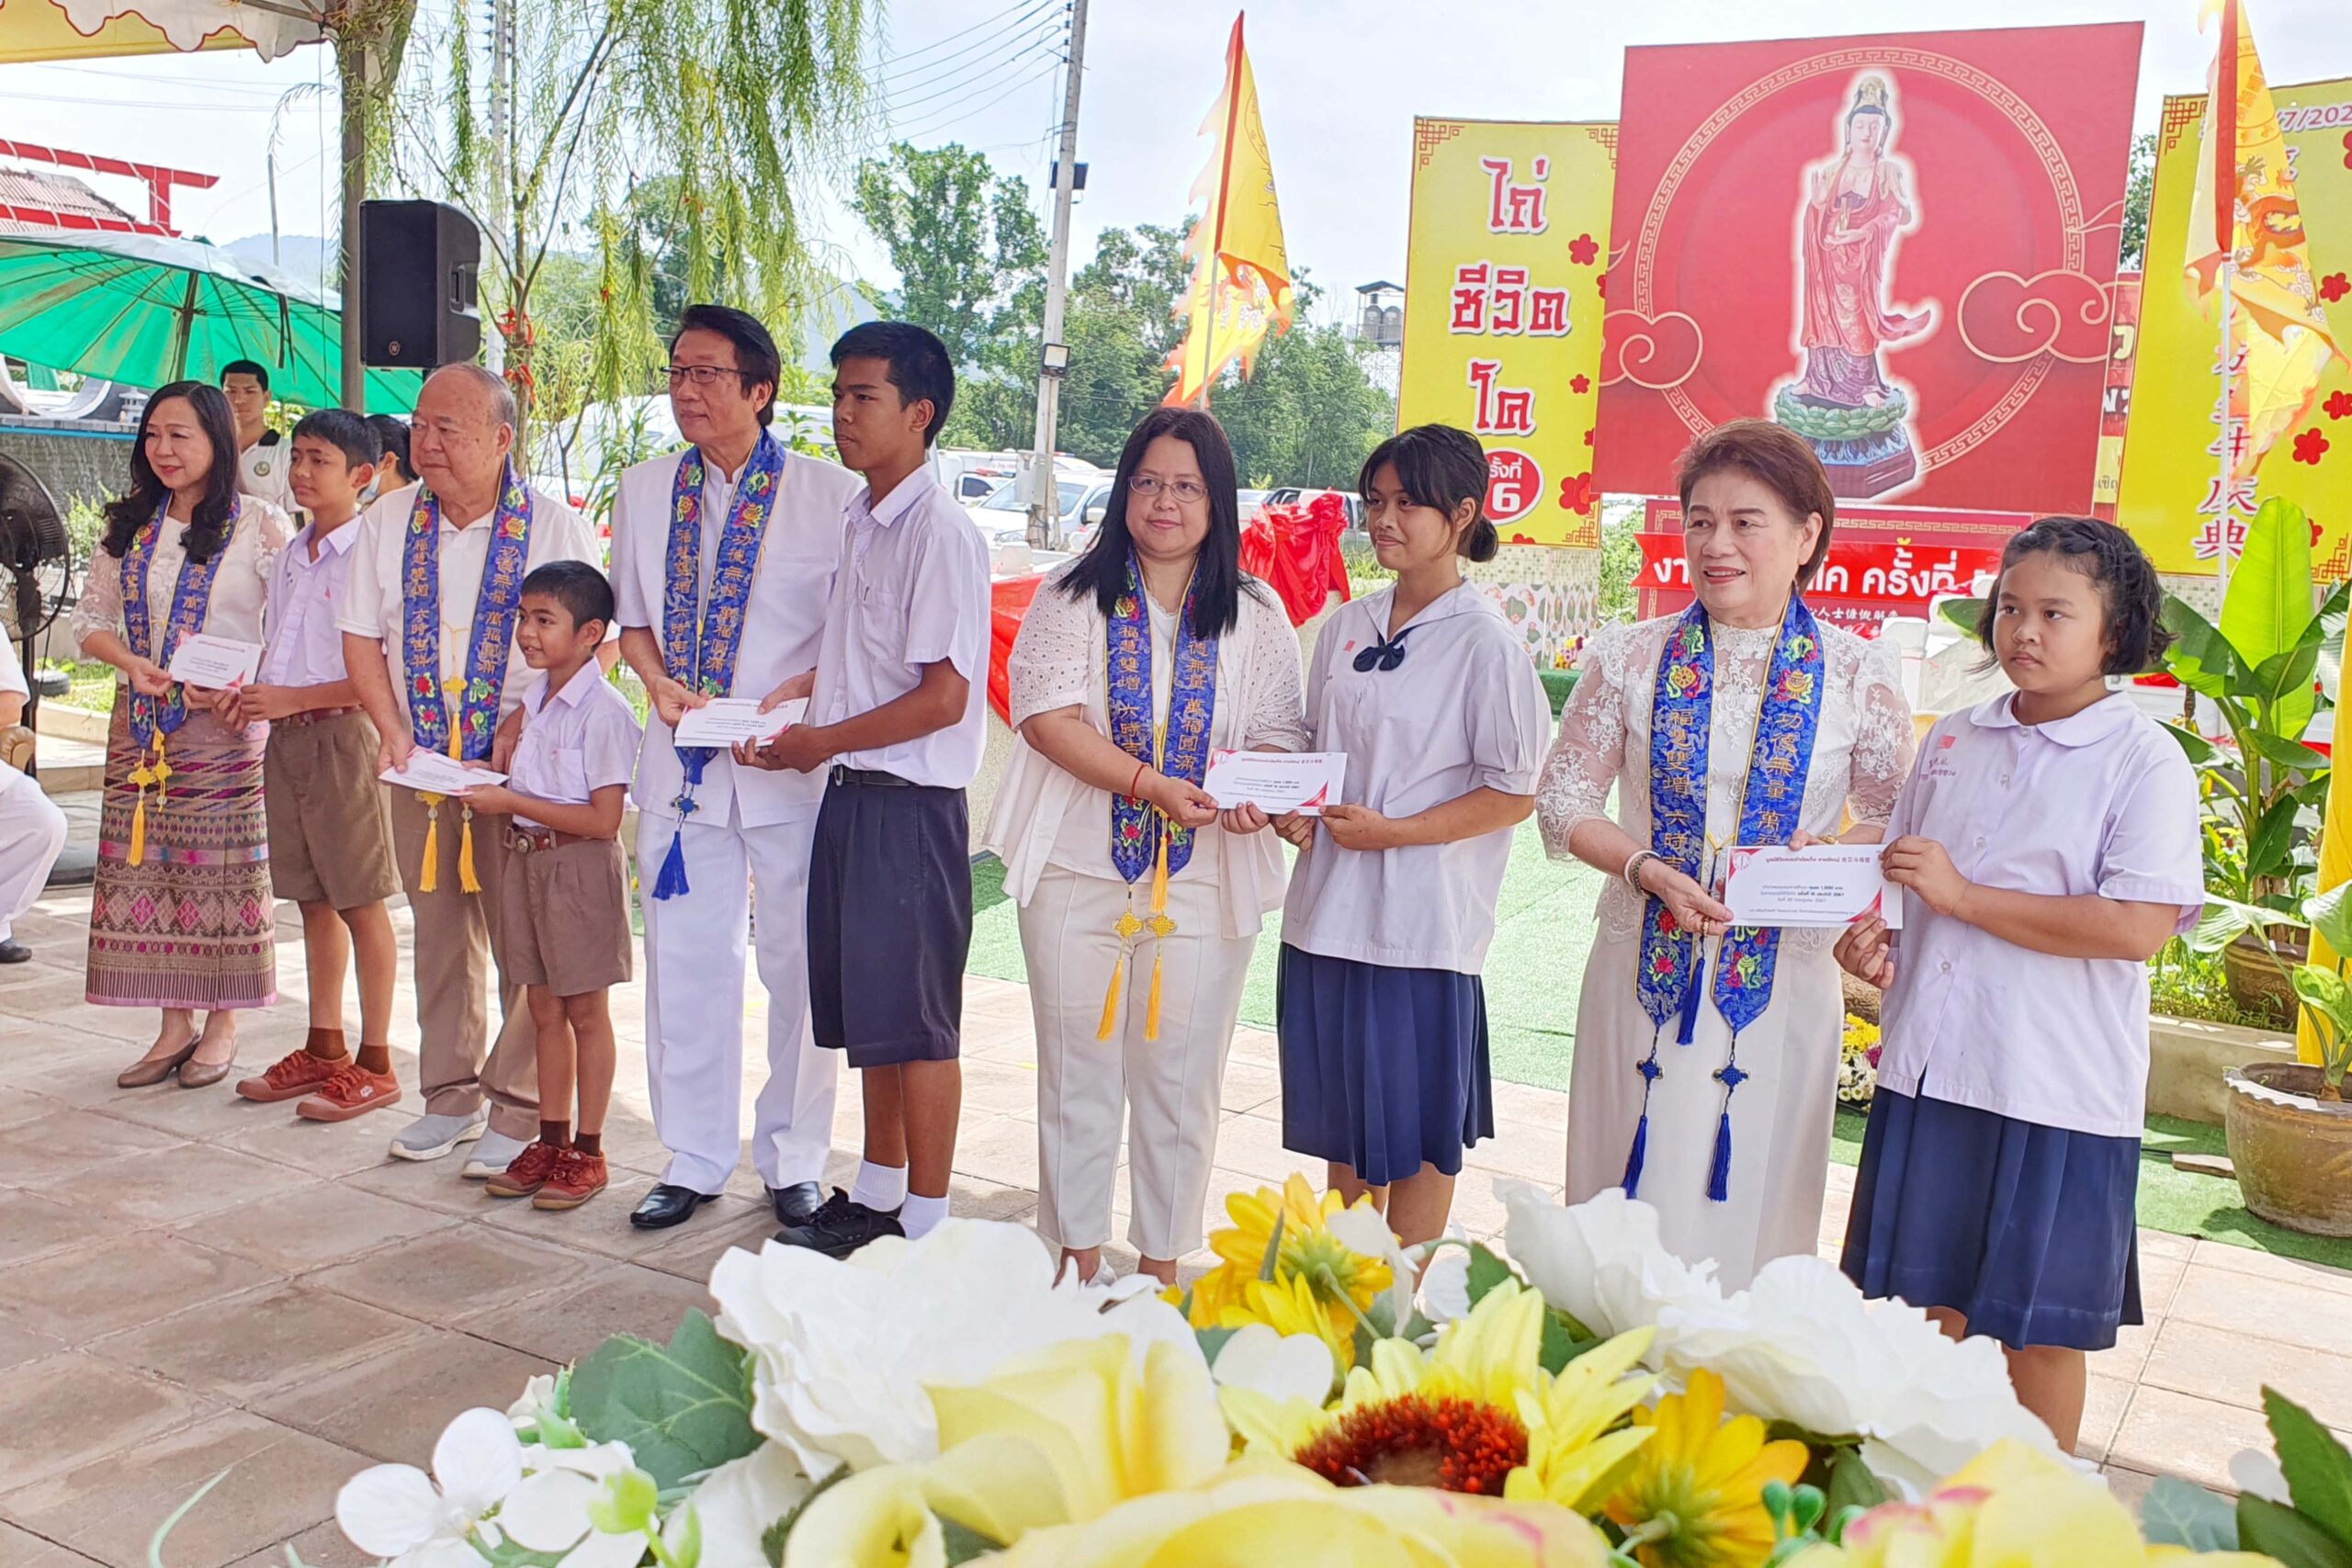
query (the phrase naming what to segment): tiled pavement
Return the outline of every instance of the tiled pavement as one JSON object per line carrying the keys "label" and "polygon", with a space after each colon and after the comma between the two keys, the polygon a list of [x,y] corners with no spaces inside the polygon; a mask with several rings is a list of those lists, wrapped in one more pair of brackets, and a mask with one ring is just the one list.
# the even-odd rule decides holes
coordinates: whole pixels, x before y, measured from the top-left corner
{"label": "tiled pavement", "polygon": [[[163,1517],[218,1472],[228,1475],[173,1535],[172,1568],[282,1563],[288,1540],[313,1568],[356,1562],[329,1519],[336,1485],[379,1459],[423,1463],[446,1419],[467,1404],[507,1403],[528,1375],[584,1353],[613,1330],[666,1331],[727,1245],[755,1245],[773,1226],[748,1162],[726,1197],[680,1230],[640,1236],[625,1216],[662,1163],[643,1095],[641,992],[616,993],[623,1064],[607,1143],[619,1168],[614,1189],[579,1213],[555,1215],[488,1200],[448,1162],[387,1164],[382,1142],[413,1106],[330,1128],[212,1089],[115,1089],[112,1076],[152,1039],[154,1014],[85,1006],[80,979],[87,893],[58,893],[17,928],[37,959],[0,978],[0,1568],[135,1568]],[[2084,1450],[2132,1498],[2160,1472],[2224,1486],[2230,1454],[2259,1439],[2258,1387],[2267,1380],[2297,1393],[2337,1428],[2352,1428],[2352,1276],[2221,1244],[2141,1233],[2147,1324],[2097,1358]],[[966,1111],[954,1196],[956,1212],[1019,1221],[1035,1213],[1035,1055],[1023,988],[978,978],[967,985]],[[1473,1151],[1456,1214],[1467,1230],[1490,1235],[1503,1217],[1486,1179],[1500,1172],[1558,1187],[1564,1096],[1498,1083],[1499,1138]],[[1281,1178],[1300,1162],[1280,1148],[1272,1039],[1246,1030],[1235,1043],[1213,1197]],[[281,1005],[247,1020],[242,1058],[257,1068],[300,1041],[302,975],[291,919],[281,926]],[[1841,1233],[1852,1172],[1833,1166],[1824,1249]],[[394,1037],[400,1074],[413,1083],[413,1030],[404,993]],[[840,1105],[836,1148],[854,1149],[858,1108],[851,1087]],[[764,1026],[755,984],[744,1023],[753,1043]]]}

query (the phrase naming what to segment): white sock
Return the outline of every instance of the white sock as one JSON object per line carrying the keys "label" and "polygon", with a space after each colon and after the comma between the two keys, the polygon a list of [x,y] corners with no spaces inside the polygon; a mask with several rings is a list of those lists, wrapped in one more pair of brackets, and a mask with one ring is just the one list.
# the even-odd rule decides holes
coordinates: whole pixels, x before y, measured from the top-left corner
{"label": "white sock", "polygon": [[899,1209],[906,1201],[908,1174],[907,1167],[887,1167],[862,1160],[850,1194],[852,1201],[878,1212],[888,1213]]}
{"label": "white sock", "polygon": [[949,1200],[946,1196],[932,1197],[910,1194],[906,1199],[899,1218],[909,1240],[918,1239],[931,1232],[948,1215]]}

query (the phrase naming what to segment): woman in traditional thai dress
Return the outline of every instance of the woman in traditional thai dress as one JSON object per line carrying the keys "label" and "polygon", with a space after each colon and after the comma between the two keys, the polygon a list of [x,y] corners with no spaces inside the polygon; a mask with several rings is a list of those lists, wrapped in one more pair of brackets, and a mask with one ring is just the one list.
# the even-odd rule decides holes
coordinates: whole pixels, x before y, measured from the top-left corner
{"label": "woman in traditional thai dress", "polygon": [[1614,1186],[1657,1208],[1667,1245],[1688,1260],[1713,1259],[1727,1288],[1743,1287],[1770,1258],[1816,1248],[1843,1014],[1834,931],[1732,928],[1719,893],[1725,850],[1735,845],[1878,840],[1908,768],[1913,732],[1893,649],[1816,620],[1801,593],[1827,552],[1836,506],[1820,463],[1802,437],[1764,421],[1740,421],[1702,435],[1679,462],[1686,558],[1697,602],[1681,614],[1602,629],[1588,646],[1538,792],[1538,815],[1549,851],[1608,873],[1577,1013],[1567,1136],[1567,1201],[1577,1203]]}
{"label": "woman in traditional thai dress", "polygon": [[109,730],[85,991],[91,1004],[162,1009],[160,1032],[149,1051],[118,1077],[124,1088],[177,1079],[182,1088],[204,1087],[226,1077],[237,1052],[235,1011],[275,1000],[274,915],[261,788],[266,726],[232,729],[214,714],[221,694],[176,682],[166,671],[180,643],[198,633],[258,646],[270,566],[291,535],[288,518],[268,503],[239,494],[234,429],[226,398],[211,386],[184,381],[159,389],[146,405],[132,453],[130,490],[106,507],[105,529],[70,625],[83,653],[119,671]]}
{"label": "woman in traditional thai dress", "polygon": [[1005,890],[1018,904],[1038,1049],[1039,1233],[1083,1283],[1104,1284],[1123,1113],[1129,1118],[1130,1239],[1144,1271],[1172,1284],[1177,1259],[1203,1245],[1203,1213],[1215,1153],[1224,1067],[1261,916],[1283,900],[1283,860],[1264,816],[1248,808],[1220,818],[1203,779],[1212,750],[1300,750],[1306,740],[1298,637],[1272,590],[1241,573],[1235,461],[1221,428],[1205,413],[1163,409],[1148,415],[1126,441],[1097,540],[1037,592],[1009,658],[1010,716],[1019,737],[984,842],[1006,863]]}

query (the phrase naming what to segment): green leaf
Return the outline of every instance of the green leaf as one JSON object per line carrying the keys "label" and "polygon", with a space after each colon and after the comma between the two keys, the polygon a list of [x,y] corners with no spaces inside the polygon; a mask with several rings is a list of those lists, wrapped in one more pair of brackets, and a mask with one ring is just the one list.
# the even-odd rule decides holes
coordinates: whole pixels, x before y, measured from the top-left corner
{"label": "green leaf", "polygon": [[612,1337],[575,1368],[569,1391],[575,1422],[593,1440],[628,1442],[637,1461],[662,1489],[755,1450],[762,1439],[751,1424],[752,1392],[747,1352],[719,1337],[710,1319],[699,1310],[689,1310],[667,1348],[629,1335]]}
{"label": "green leaf", "polygon": [[2347,881],[2310,897],[2303,902],[2302,914],[2310,929],[2339,954],[2352,955],[2352,881]]}
{"label": "green leaf", "polygon": [[1973,637],[1978,636],[1987,600],[1977,598],[1951,597],[1944,600],[1938,605],[1938,613],[1951,624]]}
{"label": "green leaf", "polygon": [[2237,1500],[2236,1514],[2240,1551],[2266,1554],[2286,1568],[2352,1568],[2352,1551],[2299,1512],[2246,1494]]}
{"label": "green leaf", "polygon": [[2221,750],[2204,738],[2176,724],[2166,721],[2161,725],[2180,746],[2193,764],[2203,766],[2211,764],[2225,755]]}
{"label": "green leaf", "polygon": [[[2266,660],[2256,674],[2271,703],[2271,729],[2278,739],[2296,739],[2304,733],[2318,707],[2315,682],[2320,652],[2316,643],[2302,643],[2270,660]],[[2267,733],[2256,730],[2255,736]]]}
{"label": "green leaf", "polygon": [[2259,923],[2262,912],[2246,904],[2216,896],[2209,891],[2205,911],[2187,939],[2187,944],[2192,951],[2206,953],[2218,953],[2242,934]]}
{"label": "green leaf", "polygon": [[1272,1281],[1276,1277],[1281,1247],[1284,1230],[1285,1216],[1278,1211],[1275,1214],[1265,1252],[1261,1259],[1259,1280],[1262,1281]]}
{"label": "green leaf", "polygon": [[2352,987],[2332,971],[2310,964],[2298,966],[2292,973],[2292,986],[2299,998],[2333,1025],[2338,1038],[2352,1034]]}
{"label": "green leaf", "polygon": [[[2258,730],[2247,735],[2248,743],[2266,760],[2305,775],[2325,772],[2330,766],[2330,757],[2297,740]],[[2299,726],[2295,733],[2301,733]]]}
{"label": "green leaf", "polygon": [[1004,1550],[1004,1544],[942,1515],[939,1519],[945,1548],[945,1561],[952,1568]]}
{"label": "green leaf", "polygon": [[1218,1355],[1229,1340],[1238,1330],[1227,1327],[1195,1328],[1194,1335],[1204,1360],[1213,1367]]}
{"label": "green leaf", "polygon": [[2154,1482],[2142,1505],[2142,1529],[2149,1543],[2177,1545],[2195,1551],[2231,1551],[2238,1550],[2238,1529],[2233,1502],[2177,1477],[2164,1476]]}
{"label": "green leaf", "polygon": [[2352,1453],[2305,1409],[2267,1385],[2262,1390],[2267,1417],[2296,1511],[2326,1530],[2348,1553],[2352,1553]]}
{"label": "green leaf", "polygon": [[836,1467],[814,1485],[786,1515],[763,1531],[761,1546],[770,1568],[780,1568],[786,1543],[791,1532],[818,1497],[848,1477],[852,1471],[845,1461]]}
{"label": "green leaf", "polygon": [[2298,809],[2295,801],[2281,799],[2264,810],[2256,820],[2247,844],[2246,859],[2249,874],[2257,876],[2280,874],[2289,865]]}
{"label": "green leaf", "polygon": [[1579,1326],[1567,1314],[1548,1310],[1544,1317],[1540,1358],[1542,1368],[1547,1374],[1555,1375],[1578,1356],[1601,1343],[1600,1339],[1578,1332]]}
{"label": "green leaf", "polygon": [[2303,509],[2282,498],[2273,497],[2264,502],[2250,524],[2239,562],[2232,571],[2222,606],[2220,630],[2243,660],[2255,667],[2296,645],[2313,617],[2310,531]]}
{"label": "green leaf", "polygon": [[1891,1494],[1863,1461],[1858,1449],[1841,1450],[1832,1464],[1826,1491],[1829,1513],[1833,1517],[1849,1506],[1868,1509],[1887,1501]]}
{"label": "green leaf", "polygon": [[2222,633],[2198,611],[2176,595],[2166,594],[2162,619],[2176,639],[2166,654],[2166,671],[2197,693],[2218,702],[2227,699],[2230,682],[2241,665]]}
{"label": "green leaf", "polygon": [[1467,1274],[1467,1300],[1474,1306],[1498,1285],[1516,1277],[1509,1263],[1480,1242],[1471,1246],[1471,1259]]}

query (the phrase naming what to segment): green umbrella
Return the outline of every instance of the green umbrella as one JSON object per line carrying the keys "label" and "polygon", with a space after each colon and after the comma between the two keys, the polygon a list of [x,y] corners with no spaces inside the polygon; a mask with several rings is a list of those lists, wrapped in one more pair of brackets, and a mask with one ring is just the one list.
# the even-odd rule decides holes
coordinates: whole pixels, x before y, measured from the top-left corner
{"label": "green umbrella", "polygon": [[[340,402],[339,299],[276,269],[198,241],[129,233],[80,232],[70,234],[0,232],[0,355],[148,389],[185,378],[215,381],[222,366],[243,357],[268,366],[272,395],[309,408],[334,406]],[[367,377],[368,411],[403,412],[413,410],[422,380],[418,371],[370,370]]]}

